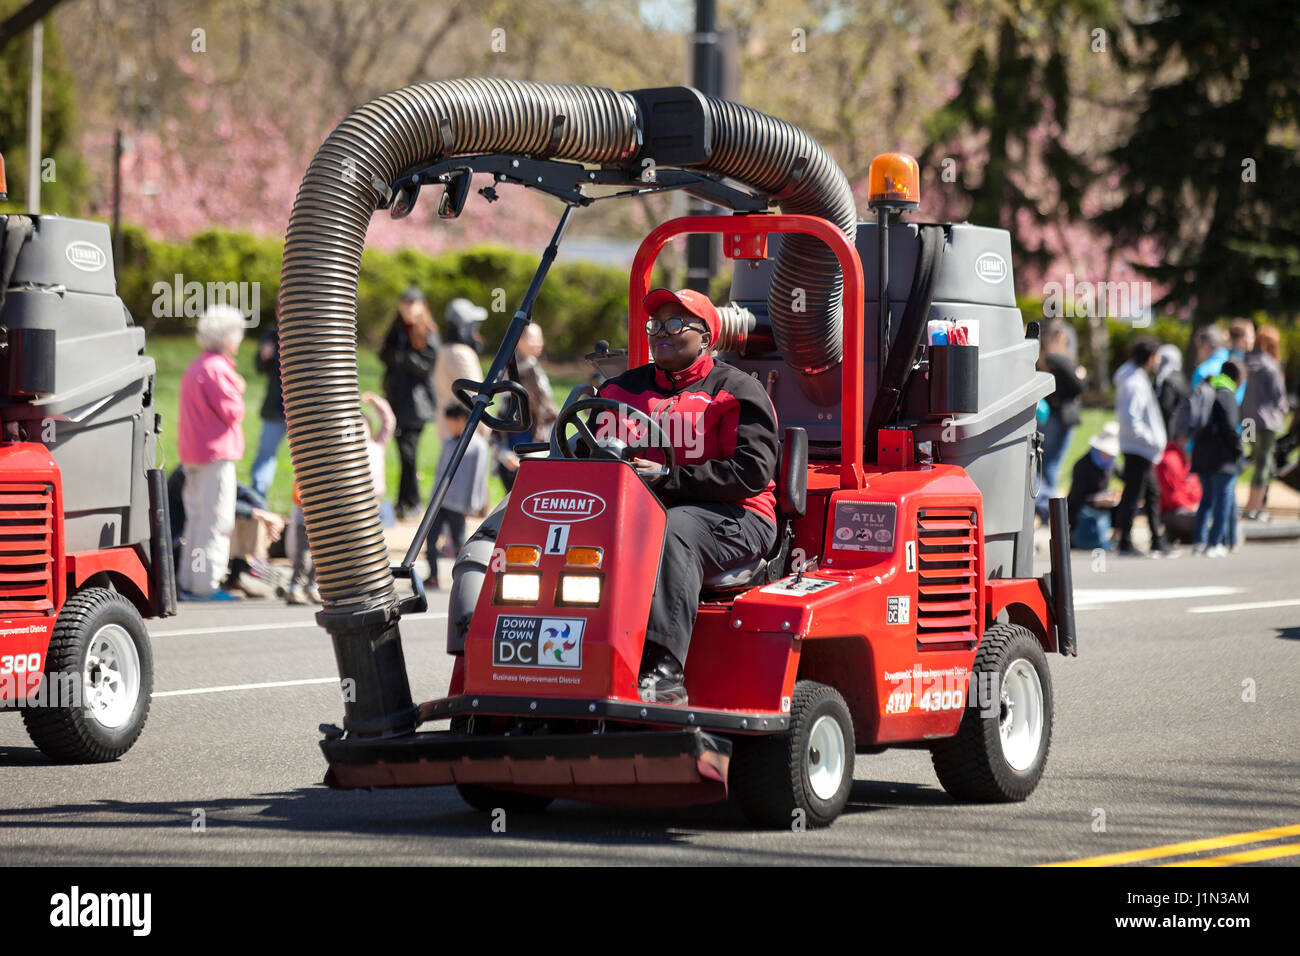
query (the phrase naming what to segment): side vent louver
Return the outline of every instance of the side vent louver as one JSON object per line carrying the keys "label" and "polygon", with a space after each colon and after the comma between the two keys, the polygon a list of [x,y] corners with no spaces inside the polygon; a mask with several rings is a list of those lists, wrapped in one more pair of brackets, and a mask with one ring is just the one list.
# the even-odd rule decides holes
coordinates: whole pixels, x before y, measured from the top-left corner
{"label": "side vent louver", "polygon": [[917,640],[921,645],[960,642],[974,642],[976,637],[977,586],[976,546],[978,531],[975,512],[968,508],[939,509],[929,508],[918,511],[918,563]]}
{"label": "side vent louver", "polygon": [[43,483],[0,485],[0,611],[41,611],[53,608],[52,556],[53,512],[51,485]]}

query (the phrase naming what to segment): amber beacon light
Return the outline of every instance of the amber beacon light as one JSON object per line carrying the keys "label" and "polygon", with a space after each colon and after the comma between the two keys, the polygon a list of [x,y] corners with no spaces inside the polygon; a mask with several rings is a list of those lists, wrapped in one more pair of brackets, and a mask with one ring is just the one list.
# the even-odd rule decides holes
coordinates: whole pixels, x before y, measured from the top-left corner
{"label": "amber beacon light", "polygon": [[919,166],[915,158],[905,153],[888,153],[877,155],[870,164],[868,178],[868,206],[877,213],[877,219],[878,333],[878,367],[884,369],[891,341],[891,319],[889,303],[888,231],[890,214],[917,209],[920,203]]}
{"label": "amber beacon light", "polygon": [[918,208],[920,203],[919,166],[916,159],[905,153],[886,153],[874,157],[869,168],[869,188],[868,203],[871,208],[888,207],[898,210]]}

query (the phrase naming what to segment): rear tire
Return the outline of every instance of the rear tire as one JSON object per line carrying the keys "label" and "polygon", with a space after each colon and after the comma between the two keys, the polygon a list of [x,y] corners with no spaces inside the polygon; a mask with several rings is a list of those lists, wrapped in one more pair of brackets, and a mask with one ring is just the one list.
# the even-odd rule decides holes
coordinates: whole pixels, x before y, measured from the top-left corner
{"label": "rear tire", "polygon": [[23,707],[21,711],[28,734],[38,748],[53,759],[79,763],[108,762],[125,754],[138,738],[147,720],[153,683],[153,659],[147,631],[137,609],[118,592],[102,588],[86,588],[69,598],[59,613],[46,656],[44,673],[46,706]]}
{"label": "rear tire", "polygon": [[785,734],[733,738],[734,749],[729,772],[729,787],[736,802],[754,826],[775,829],[791,829],[802,818],[808,827],[825,827],[833,823],[847,805],[853,780],[855,741],[852,720],[842,695],[832,687],[810,681],[799,681],[795,686],[791,704],[790,728]]}
{"label": "rear tire", "polygon": [[[972,671],[967,706],[957,734],[931,747],[934,769],[943,788],[959,802],[1023,802],[1035,789],[1042,776],[1050,746],[1053,712],[1053,693],[1050,672],[1041,644],[1031,632],[1017,625],[995,624],[985,632]],[[989,687],[989,677],[980,682],[980,673],[993,675],[991,685],[998,698],[996,707],[982,708],[977,696],[980,689]]]}
{"label": "rear tire", "polygon": [[499,808],[507,812],[536,813],[544,811],[553,801],[551,797],[500,790],[478,784],[457,784],[455,788],[468,805],[477,811],[490,814]]}

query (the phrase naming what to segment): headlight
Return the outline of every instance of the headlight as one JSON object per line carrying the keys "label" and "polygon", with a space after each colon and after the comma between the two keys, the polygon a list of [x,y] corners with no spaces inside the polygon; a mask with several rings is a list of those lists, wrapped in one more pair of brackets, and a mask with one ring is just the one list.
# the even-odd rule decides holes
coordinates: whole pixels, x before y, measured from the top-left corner
{"label": "headlight", "polygon": [[601,588],[601,577],[594,575],[562,574],[560,578],[561,604],[574,604],[595,605],[599,604]]}
{"label": "headlight", "polygon": [[502,601],[517,603],[537,603],[540,593],[540,575],[523,573],[506,573],[501,576],[500,595]]}

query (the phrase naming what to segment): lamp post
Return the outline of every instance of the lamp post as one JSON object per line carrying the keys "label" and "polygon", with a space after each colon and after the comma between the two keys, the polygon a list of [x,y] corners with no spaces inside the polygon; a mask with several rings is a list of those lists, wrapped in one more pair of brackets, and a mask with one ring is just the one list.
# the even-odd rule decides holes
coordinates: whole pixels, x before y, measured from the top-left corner
{"label": "lamp post", "polygon": [[31,74],[28,113],[28,186],[27,195],[28,211],[33,215],[40,214],[42,94],[43,23],[38,21],[33,26],[32,39]]}
{"label": "lamp post", "polygon": [[[716,5],[714,0],[695,0],[695,30],[693,42],[692,80],[694,87],[706,95],[721,96],[721,54],[716,27]],[[708,296],[715,269],[715,253],[717,237],[713,234],[692,234],[687,237],[686,256],[687,273],[686,286]],[[692,197],[688,205],[688,214],[693,216],[706,215],[713,211],[712,205]]]}

